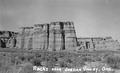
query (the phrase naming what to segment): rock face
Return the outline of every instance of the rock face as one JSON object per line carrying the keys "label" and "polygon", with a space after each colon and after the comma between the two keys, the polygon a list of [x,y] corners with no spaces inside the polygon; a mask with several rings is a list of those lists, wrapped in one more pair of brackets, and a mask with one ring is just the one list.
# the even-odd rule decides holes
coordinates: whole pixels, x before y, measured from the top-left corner
{"label": "rock face", "polygon": [[73,22],[52,22],[48,24],[36,24],[32,27],[23,27],[21,34],[18,35],[17,40],[18,40],[17,45],[18,48],[36,49],[41,49],[55,51],[66,50],[70,49],[68,50],[73,50],[73,47],[74,49],[77,45],[77,39],[75,31]]}
{"label": "rock face", "polygon": [[87,51],[100,50],[116,50],[120,49],[120,44],[119,42],[112,39],[112,37],[88,37],[78,38],[77,39],[75,30],[74,25],[74,23],[69,21],[65,22],[53,22],[45,24],[35,24],[34,26],[30,27],[22,27],[22,28],[21,32],[18,33],[10,31],[0,31],[0,47],[5,48],[17,48],[31,50],[41,50],[58,51],[64,50],[71,51],[84,51],[89,50]]}
{"label": "rock face", "polygon": [[112,37],[94,37],[88,38],[90,37],[86,38],[77,38],[79,43],[79,47],[80,46],[78,50],[84,49],[85,50],[115,50],[113,51],[120,49],[120,43],[117,41],[112,39]]}
{"label": "rock face", "polygon": [[12,48],[16,46],[16,36],[18,33],[17,32],[7,31],[0,31],[0,47],[3,48]]}

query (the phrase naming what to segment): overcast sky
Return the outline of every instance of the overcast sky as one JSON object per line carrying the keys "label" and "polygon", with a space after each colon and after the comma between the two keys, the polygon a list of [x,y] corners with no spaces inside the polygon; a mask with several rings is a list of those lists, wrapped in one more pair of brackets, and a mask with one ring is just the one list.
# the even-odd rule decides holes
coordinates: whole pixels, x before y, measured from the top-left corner
{"label": "overcast sky", "polygon": [[0,30],[9,30],[18,31],[19,27],[24,26],[32,26],[35,24],[40,23],[38,24],[45,23],[49,23],[55,21],[73,21],[75,26],[76,32],[78,37],[86,37],[105,36],[111,36],[115,39],[116,39],[120,40],[120,0],[0,0]]}

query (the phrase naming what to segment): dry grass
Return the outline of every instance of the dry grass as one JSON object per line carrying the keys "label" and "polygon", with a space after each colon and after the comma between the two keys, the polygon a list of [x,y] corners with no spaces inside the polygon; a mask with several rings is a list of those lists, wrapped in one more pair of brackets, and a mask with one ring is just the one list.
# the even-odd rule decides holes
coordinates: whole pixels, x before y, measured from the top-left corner
{"label": "dry grass", "polygon": [[108,65],[109,65],[114,69],[120,69],[120,57],[116,56],[110,56],[106,58],[106,61]]}
{"label": "dry grass", "polygon": [[[99,54],[99,55],[97,54],[85,55],[81,55],[65,52],[54,53],[53,51],[53,53],[51,52],[52,53],[46,52],[43,52],[39,53],[26,53],[22,54],[18,53],[13,53],[7,54],[9,53],[1,54],[0,55],[0,69],[3,71],[4,71],[3,73],[5,73],[5,69],[6,70],[12,70],[11,67],[11,66],[15,66],[15,65],[17,66],[22,64],[29,63],[27,62],[31,63],[31,66],[30,65],[26,66],[25,65],[21,72],[24,73],[32,73],[34,72],[30,72],[28,71],[32,69],[30,68],[35,65],[38,66],[45,66],[51,68],[56,66],[57,63],[57,66],[62,68],[67,67],[72,68],[77,67],[81,67],[85,65],[85,62],[94,62],[98,61],[102,62],[103,60],[101,56],[100,55],[103,55],[105,63],[106,63],[111,66],[111,67],[116,69],[120,69],[120,57],[116,56],[112,56],[112,58],[110,54]],[[44,72],[47,73],[55,73],[51,71],[49,72]],[[44,64],[41,63],[44,62]],[[1,72],[0,72],[1,73],[3,72]]]}

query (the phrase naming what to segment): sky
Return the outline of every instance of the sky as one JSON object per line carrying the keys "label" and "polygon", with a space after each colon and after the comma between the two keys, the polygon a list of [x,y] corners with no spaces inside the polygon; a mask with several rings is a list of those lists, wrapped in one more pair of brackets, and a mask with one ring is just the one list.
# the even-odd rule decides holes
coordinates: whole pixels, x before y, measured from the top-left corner
{"label": "sky", "polygon": [[0,30],[6,30],[17,31],[21,30],[19,28],[23,26],[33,26],[34,24],[51,23],[49,22],[60,21],[73,21],[74,23],[75,28],[77,36],[78,37],[103,37],[110,36],[114,38],[112,39],[119,40],[120,42],[120,0],[0,0]]}

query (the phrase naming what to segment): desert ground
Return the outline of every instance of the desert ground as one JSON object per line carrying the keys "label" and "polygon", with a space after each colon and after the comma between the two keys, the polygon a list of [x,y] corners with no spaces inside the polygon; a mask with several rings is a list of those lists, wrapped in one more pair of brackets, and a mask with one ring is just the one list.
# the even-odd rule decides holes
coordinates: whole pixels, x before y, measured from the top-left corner
{"label": "desert ground", "polygon": [[[85,52],[77,52],[79,53],[71,52],[62,51],[60,52],[54,52],[38,50],[36,51],[27,51],[15,50],[17,49],[11,50],[10,48],[6,48],[5,50],[2,49],[0,53],[0,73],[120,73],[120,54],[117,50],[117,52],[109,51],[103,51]],[[45,71],[45,69],[42,70],[39,68],[44,67],[48,68]],[[32,68],[35,66],[38,67],[36,70]],[[62,70],[60,70],[56,69],[52,70],[53,68],[58,68]],[[76,70],[78,69],[83,69],[80,71]],[[93,70],[89,70],[89,68],[91,69]],[[6,50],[7,49],[9,50]],[[86,67],[88,68],[85,68]],[[48,69],[48,72],[47,70]]]}

